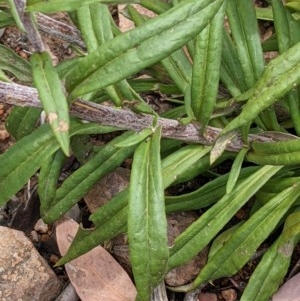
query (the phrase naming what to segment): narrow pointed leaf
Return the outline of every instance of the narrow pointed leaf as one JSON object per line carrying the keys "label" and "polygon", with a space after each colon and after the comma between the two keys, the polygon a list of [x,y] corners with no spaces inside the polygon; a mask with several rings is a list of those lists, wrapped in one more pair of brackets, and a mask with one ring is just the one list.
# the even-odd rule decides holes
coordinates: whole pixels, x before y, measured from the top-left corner
{"label": "narrow pointed leaf", "polygon": [[35,11],[47,13],[51,13],[63,11],[73,11],[78,9],[82,6],[90,4],[97,2],[100,2],[105,4],[128,3],[134,3],[138,1],[134,0],[63,0],[65,1],[57,0],[46,0],[48,1],[40,0],[28,0],[27,2],[26,11],[33,12]]}
{"label": "narrow pointed leaf", "polygon": [[[58,264],[63,264],[83,254],[104,241],[112,238],[118,234],[126,231],[128,211],[128,189],[126,189],[117,195],[91,215],[90,219],[95,224],[95,228],[86,230],[81,228],[75,238],[73,243],[65,256],[60,260]],[[191,171],[195,167],[194,163],[205,155],[210,149],[197,145],[188,145],[162,160],[163,176],[163,187],[166,188],[172,184],[180,175],[188,170]],[[75,183],[75,189],[77,184]]]}
{"label": "narrow pointed leaf", "polygon": [[259,79],[264,68],[264,60],[257,21],[255,12],[254,5],[251,1],[228,0],[227,7],[227,14],[231,31],[236,47],[246,83],[249,88],[253,87],[257,79]]}
{"label": "narrow pointed leaf", "polygon": [[[295,43],[300,41],[300,24],[292,16],[290,11],[284,7],[284,4],[279,0],[272,0],[272,7],[274,18],[274,22],[278,44],[279,52],[282,53],[295,44]],[[288,100],[290,111],[292,121],[297,134],[300,135],[300,109],[299,111],[300,103],[300,96],[297,89],[293,89],[288,95]]]}
{"label": "narrow pointed leaf", "polygon": [[43,218],[48,223],[56,220],[66,212],[75,204],[105,175],[119,166],[120,166],[123,161],[131,155],[134,149],[134,146],[120,149],[114,145],[132,134],[131,132],[128,132],[116,138],[102,148],[95,156],[69,176],[63,183],[56,192],[56,196],[52,203],[51,208],[44,213]]}
{"label": "narrow pointed leaf", "polygon": [[249,220],[244,223],[231,237],[227,242],[208,262],[190,287],[196,287],[202,283],[225,276],[231,276],[244,266],[258,247],[268,236],[274,229],[284,215],[299,196],[300,194],[300,185],[298,184],[284,190],[278,194],[264,206],[254,213]]}
{"label": "narrow pointed leaf", "polygon": [[290,262],[290,258],[278,252],[278,238],[266,253],[265,253],[260,262],[252,274],[241,298],[240,301],[251,301],[253,300],[268,301],[277,290],[285,275],[289,266]]}
{"label": "narrow pointed leaf", "polygon": [[160,139],[161,129],[159,128],[150,139],[141,143],[137,148],[134,155],[129,191],[128,226],[128,234],[130,255],[133,272],[138,293],[138,300],[146,301],[150,300],[152,291],[164,278],[167,268],[168,256],[169,254],[167,240],[167,224],[164,205],[164,194],[160,156]]}
{"label": "narrow pointed leaf", "polygon": [[236,47],[228,33],[224,28],[223,30],[222,58],[221,65],[220,76],[221,80],[233,97],[236,97],[246,91],[247,91],[247,85],[244,78],[243,71],[237,52]]}
{"label": "narrow pointed leaf", "polygon": [[227,1],[225,1],[210,23],[208,25],[196,38],[195,47],[195,51],[193,59],[193,68],[191,90],[191,104],[194,115],[199,122],[201,122],[203,131],[208,123],[214,109],[217,97],[220,73],[222,37],[225,11]]}
{"label": "narrow pointed leaf", "polygon": [[224,134],[248,123],[253,121],[261,112],[276,102],[281,97],[291,90],[296,85],[300,83],[300,42],[299,42],[274,59],[269,63],[262,76],[258,81],[254,89],[253,94],[247,102],[239,116],[234,119],[224,128],[223,133]]}
{"label": "narrow pointed leaf", "polygon": [[[229,173],[224,175],[220,176],[213,180],[202,186],[198,189],[194,191],[189,193],[176,196],[165,196],[166,208],[167,213],[175,212],[180,212],[194,210],[198,210],[209,206],[215,203],[220,199],[226,194],[226,182],[228,181]],[[248,167],[242,169],[239,175],[238,183],[242,180],[246,178],[259,169],[259,167]]]}
{"label": "narrow pointed leaf", "polygon": [[35,108],[13,107],[7,119],[6,120],[6,127],[8,131],[15,139],[19,140],[25,136],[31,134],[34,130],[41,113],[41,109]]}
{"label": "narrow pointed leaf", "polygon": [[[161,60],[166,57],[189,41],[193,36],[201,31],[216,13],[224,0],[206,1],[187,0],[177,5],[165,13],[128,32],[122,34],[107,42],[85,58],[73,69],[72,75],[68,75],[67,87],[70,92],[72,98],[103,88],[110,85],[115,82],[125,78]],[[155,32],[152,28],[156,28]]]}
{"label": "narrow pointed leaf", "polygon": [[[189,60],[183,50],[184,49],[179,49],[166,58],[161,61],[161,63],[175,83],[178,88],[183,94],[186,89],[188,82],[190,82],[191,73],[192,69],[191,64]],[[135,24],[140,25],[146,22],[147,18],[139,13],[134,7],[129,5],[127,8],[130,15]]]}
{"label": "narrow pointed leaf", "polygon": [[278,171],[282,168],[281,167],[265,166],[260,169],[244,180],[232,190],[232,192],[223,196],[217,203],[208,210],[195,222],[176,238],[174,245],[170,250],[170,254],[169,265],[171,269],[187,262],[191,259],[208,244],[230,219],[259,189],[269,179]]}
{"label": "narrow pointed leaf", "polygon": [[26,31],[22,22],[19,15],[18,10],[14,1],[12,0],[7,0],[7,2],[10,8],[10,11],[14,19],[16,24],[18,27],[22,32],[26,32]]}
{"label": "narrow pointed leaf", "polygon": [[41,205],[41,215],[46,210],[50,208],[52,202],[55,197],[56,193],[56,189],[61,170],[65,161],[65,157],[61,150],[59,150],[54,154],[46,158],[41,166],[39,174],[38,183],[38,192]]}
{"label": "narrow pointed leaf", "polygon": [[69,118],[68,105],[63,90],[63,88],[57,73],[52,64],[51,56],[46,52],[40,53],[42,54],[34,53],[31,58],[33,79],[39,94],[39,96],[54,134],[64,152],[68,156],[69,154]]}
{"label": "narrow pointed leaf", "polygon": [[16,143],[6,152],[0,156],[0,165],[5,168],[0,168],[0,188],[1,192],[0,197],[0,206],[4,204],[11,196],[22,188],[28,180],[40,167],[47,156],[51,155],[59,147],[55,140],[53,135],[48,125],[44,125],[31,134],[23,138]]}
{"label": "narrow pointed leaf", "polygon": [[242,164],[244,160],[245,156],[248,151],[248,149],[247,148],[243,148],[238,154],[233,163],[229,176],[228,181],[226,185],[226,193],[230,193],[234,187],[239,176],[241,170]]}
{"label": "narrow pointed leaf", "polygon": [[291,257],[294,249],[299,240],[299,235],[300,225],[299,221],[300,215],[299,211],[293,213],[288,216],[284,226],[283,232],[280,236],[263,257],[251,276],[247,286],[242,296],[241,301],[250,301],[255,300],[268,301],[278,289],[282,282],[288,270],[291,261]]}
{"label": "narrow pointed leaf", "polygon": [[31,83],[32,79],[31,72],[31,68],[29,63],[18,55],[12,50],[4,45],[0,45],[0,68],[3,70],[8,71],[20,80],[27,83]]}

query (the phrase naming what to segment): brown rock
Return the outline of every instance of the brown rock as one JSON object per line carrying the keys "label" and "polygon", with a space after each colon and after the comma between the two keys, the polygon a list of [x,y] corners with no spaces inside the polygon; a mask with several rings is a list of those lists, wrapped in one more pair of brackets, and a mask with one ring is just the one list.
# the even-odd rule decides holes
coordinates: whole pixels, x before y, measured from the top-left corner
{"label": "brown rock", "polygon": [[218,301],[217,295],[212,293],[200,293],[198,296],[198,300],[201,301]]}
{"label": "brown rock", "polygon": [[226,301],[235,301],[237,298],[237,292],[233,289],[226,289],[221,292],[222,298]]}
{"label": "brown rock", "polygon": [[0,246],[0,301],[7,301],[15,300],[30,301],[35,300],[44,301],[53,300],[59,295],[62,285],[52,270],[36,250],[28,238],[24,234],[23,232],[5,227],[0,227],[0,235],[1,239]]}

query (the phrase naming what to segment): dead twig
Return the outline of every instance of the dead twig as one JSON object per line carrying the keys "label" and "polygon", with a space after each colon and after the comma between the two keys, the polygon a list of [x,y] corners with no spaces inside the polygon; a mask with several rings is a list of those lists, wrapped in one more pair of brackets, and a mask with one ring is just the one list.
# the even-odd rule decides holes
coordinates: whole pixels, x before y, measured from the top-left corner
{"label": "dead twig", "polygon": [[81,38],[81,36],[79,30],[73,26],[68,25],[43,14],[37,12],[36,17],[38,27],[41,31],[55,37],[68,42],[79,46],[83,48],[85,48],[85,44]]}
{"label": "dead twig", "polygon": [[[132,130],[137,132],[147,127],[152,127],[154,116],[146,114],[138,114],[126,109],[121,109],[98,104],[81,100],[75,100],[70,107],[70,115],[92,122],[96,122],[106,126],[111,126],[126,130]],[[213,145],[222,130],[218,128],[208,126],[204,134],[201,134],[201,125],[195,122],[185,125],[176,120],[159,118],[158,125],[162,127],[162,136],[166,138],[170,138],[192,143],[197,143],[205,145]],[[13,83],[8,83],[0,82],[0,102],[18,106],[41,107],[37,90],[33,88]],[[237,152],[244,147],[244,143],[238,134],[229,144],[226,148],[229,151]],[[267,137],[262,135],[249,135],[249,141],[254,141],[269,142],[274,141],[271,137]]]}

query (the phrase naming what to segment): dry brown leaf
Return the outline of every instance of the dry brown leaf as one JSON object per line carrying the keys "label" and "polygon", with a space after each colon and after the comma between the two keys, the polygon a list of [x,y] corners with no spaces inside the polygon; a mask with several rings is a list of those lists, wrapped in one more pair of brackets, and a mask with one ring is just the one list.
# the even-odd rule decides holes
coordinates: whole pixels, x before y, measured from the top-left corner
{"label": "dry brown leaf", "polygon": [[[105,249],[99,246],[85,254],[65,265],[69,278],[71,282],[76,290],[82,301],[99,301],[103,300],[116,301],[134,301],[136,296],[136,290],[131,280],[125,271]],[[57,243],[61,254],[65,255],[77,231],[79,225],[74,220],[66,218],[63,218],[58,224],[56,230]]]}
{"label": "dry brown leaf", "polygon": [[293,277],[286,282],[278,291],[274,296],[273,295],[272,301],[300,301],[300,273],[299,273]]}

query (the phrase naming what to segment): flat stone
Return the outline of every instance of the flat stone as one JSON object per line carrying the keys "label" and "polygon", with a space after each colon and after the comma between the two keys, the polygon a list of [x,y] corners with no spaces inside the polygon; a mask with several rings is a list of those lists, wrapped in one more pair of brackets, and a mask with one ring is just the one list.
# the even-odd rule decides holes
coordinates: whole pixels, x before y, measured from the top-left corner
{"label": "flat stone", "polygon": [[23,301],[50,301],[56,298],[59,294],[62,288],[62,284],[44,259],[39,254],[29,239],[25,235],[23,232],[9,228],[0,226],[0,235],[1,239],[0,244],[0,301],[7,301],[18,300]]}
{"label": "flat stone", "polygon": [[200,293],[198,296],[198,300],[201,301],[218,301],[218,298],[216,294],[210,293]]}

